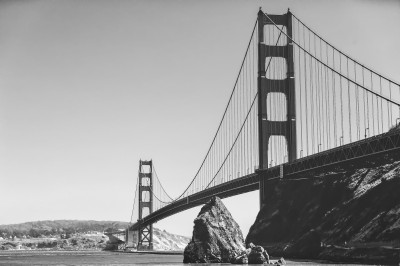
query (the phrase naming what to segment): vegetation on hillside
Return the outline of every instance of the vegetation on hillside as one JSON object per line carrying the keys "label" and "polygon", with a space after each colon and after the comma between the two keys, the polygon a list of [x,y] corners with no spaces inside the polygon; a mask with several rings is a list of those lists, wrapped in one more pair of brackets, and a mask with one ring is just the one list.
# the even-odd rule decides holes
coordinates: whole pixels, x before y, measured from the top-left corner
{"label": "vegetation on hillside", "polygon": [[0,237],[5,238],[11,238],[15,237],[19,238],[23,237],[34,238],[46,236],[62,235],[66,236],[77,233],[83,233],[91,231],[104,232],[127,228],[129,222],[111,221],[105,221],[83,220],[49,220],[45,221],[27,222],[26,223],[7,225],[0,225]]}

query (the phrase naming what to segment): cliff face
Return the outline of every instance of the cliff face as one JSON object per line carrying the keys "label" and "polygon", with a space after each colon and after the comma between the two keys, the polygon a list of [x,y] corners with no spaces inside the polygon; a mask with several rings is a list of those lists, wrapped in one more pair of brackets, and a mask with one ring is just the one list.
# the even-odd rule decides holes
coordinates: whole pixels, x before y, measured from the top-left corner
{"label": "cliff face", "polygon": [[178,235],[167,232],[165,230],[161,230],[156,228],[153,228],[153,246],[154,250],[167,250],[182,251],[190,241],[190,238],[188,237]]}
{"label": "cliff face", "polygon": [[315,258],[362,261],[369,261],[372,256],[378,261],[399,262],[398,251],[400,241],[400,155],[393,153],[377,157],[365,159],[324,170],[297,177],[293,180],[280,180],[270,183],[266,192],[266,204],[261,209],[246,239],[246,244],[251,242],[266,247],[272,255],[282,255],[292,257]]}
{"label": "cliff face", "polygon": [[184,251],[184,263],[194,263],[198,262],[205,263],[210,263],[229,262],[245,250],[243,235],[238,225],[233,219],[230,213],[226,208],[218,197],[213,197],[207,204],[203,206],[198,216],[194,221],[194,227],[192,240],[187,246]]}

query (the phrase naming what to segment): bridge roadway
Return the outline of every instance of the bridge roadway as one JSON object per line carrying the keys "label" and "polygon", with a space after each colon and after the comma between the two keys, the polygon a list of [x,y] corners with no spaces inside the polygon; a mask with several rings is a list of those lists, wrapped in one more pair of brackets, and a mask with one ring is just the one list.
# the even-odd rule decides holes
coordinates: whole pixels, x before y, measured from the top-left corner
{"label": "bridge roadway", "polygon": [[150,214],[131,226],[129,230],[137,230],[141,226],[145,226],[156,222],[169,216],[205,203],[213,196],[224,198],[245,193],[259,189],[259,184],[260,180],[265,179],[273,180],[279,178],[282,169],[284,179],[296,178],[296,174],[305,173],[309,171],[324,167],[331,166],[348,161],[357,159],[372,155],[395,151],[400,149],[400,130],[398,129],[389,132],[338,147],[312,155],[298,159],[292,162],[261,170],[256,170],[255,173],[244,176],[212,187],[176,201]]}

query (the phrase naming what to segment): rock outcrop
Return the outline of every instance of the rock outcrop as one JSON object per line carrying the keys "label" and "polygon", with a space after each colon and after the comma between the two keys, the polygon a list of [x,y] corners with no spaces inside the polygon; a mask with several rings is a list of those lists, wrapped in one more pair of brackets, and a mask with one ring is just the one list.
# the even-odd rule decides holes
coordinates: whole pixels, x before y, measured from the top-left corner
{"label": "rock outcrop", "polygon": [[237,257],[233,259],[231,263],[234,264],[248,264],[248,258],[247,254],[243,254],[241,255],[240,255]]}
{"label": "rock outcrop", "polygon": [[194,222],[193,236],[191,241],[186,247],[184,251],[184,263],[226,263],[233,262],[233,260],[245,251],[244,241],[242,233],[238,225],[234,220],[231,215],[222,202],[218,197],[213,197],[207,204],[203,206],[200,212]]}
{"label": "rock outcrop", "polygon": [[253,243],[250,243],[245,251],[243,251],[241,255],[238,256],[230,262],[233,264],[254,264],[275,265],[284,265],[287,263],[286,262],[283,257],[278,260],[274,261],[270,260],[270,258],[267,252],[263,247],[254,245]]}
{"label": "rock outcrop", "polygon": [[250,243],[245,251],[243,251],[241,255],[237,256],[232,262],[234,264],[270,264],[271,262],[269,258],[269,256],[267,252],[263,247],[254,245],[253,243]]}
{"label": "rock outcrop", "polygon": [[296,181],[286,180],[271,181],[266,189],[265,196],[266,200],[246,238],[246,243],[253,243],[267,248],[271,256],[324,259],[338,261],[378,263],[396,263],[400,261],[399,255],[400,243],[400,154],[397,150],[389,154],[375,156],[347,162],[339,165],[290,177]]}
{"label": "rock outcrop", "polygon": [[190,241],[190,237],[182,236],[178,235],[167,232],[165,230],[161,230],[156,228],[153,228],[153,248],[156,250],[176,250],[183,251],[186,246]]}
{"label": "rock outcrop", "polygon": [[259,264],[270,263],[269,256],[265,249],[264,248],[260,246],[256,246],[251,243],[249,244],[250,248],[250,251],[248,255],[248,263],[253,264]]}

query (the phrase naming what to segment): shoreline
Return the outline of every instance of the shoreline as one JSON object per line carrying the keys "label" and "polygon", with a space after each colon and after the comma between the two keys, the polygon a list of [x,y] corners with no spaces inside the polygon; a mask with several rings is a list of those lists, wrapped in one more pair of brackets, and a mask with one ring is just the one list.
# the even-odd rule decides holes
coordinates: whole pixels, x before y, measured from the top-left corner
{"label": "shoreline", "polygon": [[182,255],[183,257],[183,250],[181,251],[169,251],[157,250],[149,251],[143,250],[145,251],[129,250],[126,251],[122,250],[119,250],[115,251],[110,251],[108,252],[123,253],[127,253],[142,254],[146,254],[163,255]]}
{"label": "shoreline", "polygon": [[[179,257],[179,261],[183,261],[180,257],[183,256],[183,251],[116,251],[94,250],[0,250],[0,265],[2,261],[2,257],[10,259],[16,258],[27,257],[33,258],[34,257],[48,257],[65,256],[73,258],[83,257],[90,258],[91,256],[102,256],[106,255],[107,257],[120,256],[127,258],[132,254],[132,258],[143,257],[143,259],[151,257],[154,259],[161,258],[165,256],[170,258]],[[336,264],[367,265],[374,265],[381,263],[373,260],[368,261],[358,260],[342,260],[342,258],[337,258],[336,260],[319,258],[312,259],[293,257],[285,257],[285,260],[290,264],[295,264],[299,265],[306,264]],[[281,257],[272,255],[270,259],[276,260]],[[182,262],[179,264],[186,265]],[[150,255],[155,255],[154,257]]]}

